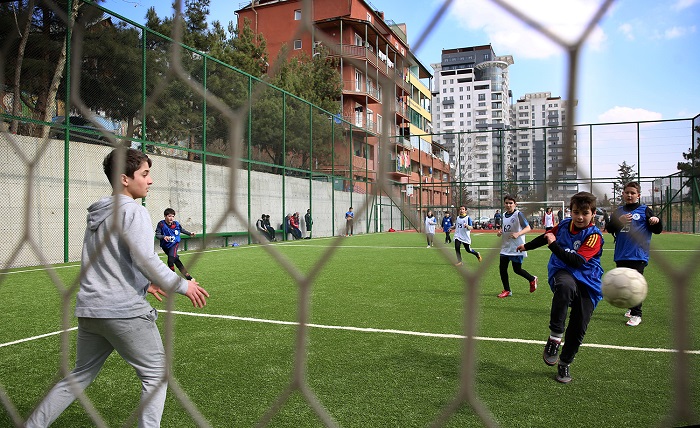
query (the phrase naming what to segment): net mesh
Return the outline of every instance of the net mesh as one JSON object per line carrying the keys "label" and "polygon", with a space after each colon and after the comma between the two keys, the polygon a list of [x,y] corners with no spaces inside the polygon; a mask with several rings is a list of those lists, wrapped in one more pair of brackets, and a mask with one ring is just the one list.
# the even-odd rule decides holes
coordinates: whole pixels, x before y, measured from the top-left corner
{"label": "net mesh", "polygon": [[[17,166],[16,175],[7,176],[6,187],[21,189],[21,193],[5,199],[3,204],[22,216],[22,227],[16,244],[2,261],[5,269],[29,253],[38,260],[62,298],[63,327],[68,333],[71,328],[71,296],[75,294],[78,283],[63,283],[51,262],[62,257],[76,261],[80,256],[80,242],[72,242],[67,249],[34,232],[37,224],[50,221],[55,212],[62,212],[64,186],[76,186],[70,193],[80,195],[69,203],[68,224],[72,235],[82,233],[84,208],[102,194],[80,194],[87,186],[63,182],[61,175],[51,174],[63,160],[61,148],[48,144],[48,119],[21,121],[20,128],[43,129],[44,142],[36,145],[22,137],[36,132],[18,132],[16,123],[6,122],[0,138],[13,154],[7,161]],[[204,100],[219,128],[205,130],[228,141],[244,141],[250,117],[256,118],[256,110],[263,102],[286,103],[289,110],[304,110],[307,106],[294,98],[285,98],[260,81],[248,87],[247,80],[214,63],[211,70],[220,69],[221,79],[229,79],[239,96],[206,91],[199,76],[193,79],[198,57],[178,43],[184,40],[181,21],[175,20],[169,42],[149,33],[147,43],[169,44],[168,72],[152,78],[145,105],[147,111],[169,108],[161,102],[169,92],[181,97]],[[265,251],[293,278],[299,289],[298,316],[295,345],[296,349],[291,379],[287,387],[259,421],[258,426],[266,426],[296,391],[327,427],[339,425],[309,385],[306,372],[310,295],[313,280],[335,254],[341,242],[339,237],[308,273],[302,272],[272,246],[265,246]],[[477,396],[475,389],[476,365],[475,341],[478,319],[478,293],[489,263],[483,263],[476,271],[459,270],[464,286],[464,325],[459,389],[449,404],[436,415],[431,426],[443,426],[464,406],[469,406],[487,427],[497,425],[491,412]],[[242,167],[238,160],[245,157],[242,143],[219,148],[213,143],[206,149],[221,156],[221,164],[232,169],[227,182],[218,183],[228,202],[214,211],[210,228],[215,231],[248,229],[259,239],[248,211],[250,203],[239,190],[249,186],[238,173]],[[567,100],[577,99],[577,85],[580,54],[591,32],[610,10],[614,0],[603,1],[580,34],[572,41],[568,41],[526,12],[503,0],[491,1],[556,44],[567,55]],[[676,311],[671,329],[676,349],[688,350],[690,343],[688,295],[697,276],[697,263],[693,260],[680,269],[663,254],[654,252],[653,256],[671,281]],[[78,70],[91,64],[80,62],[90,34],[81,26],[71,26],[82,2],[75,0],[72,14],[52,1],[36,2],[50,9],[73,29],[70,61],[74,60],[71,105],[85,117],[95,117],[86,104],[87,99],[106,95],[91,92],[90,82],[81,82]],[[354,197],[355,212],[364,213],[372,210],[375,195],[388,194],[395,203],[379,212],[380,221],[390,223],[396,218],[420,226],[419,211],[400,202],[402,187],[389,181],[386,162],[377,162],[375,184]],[[669,409],[668,421],[692,420],[691,391],[688,354],[680,352],[675,356],[673,409]],[[579,177],[587,177],[595,194],[608,192],[607,183],[600,185],[594,180],[595,173],[577,162],[573,140],[575,120],[568,120],[564,133],[564,170],[552,172],[547,181],[552,188],[567,168],[577,168]],[[123,94],[113,94],[116,109],[128,97],[140,93],[142,63],[132,63],[126,58],[114,58],[113,67],[121,70],[124,84],[135,81],[136,87],[126,87]],[[172,393],[198,426],[211,426],[170,370],[166,379]],[[417,52],[453,6],[452,0],[437,3],[430,12],[431,18],[411,48]],[[174,333],[173,300],[169,300],[163,333],[168,364],[172,366]],[[315,30],[310,13],[303,13],[301,24],[292,40],[314,33],[317,39],[331,47],[334,42]],[[159,155],[177,157],[200,156],[203,147],[182,151],[151,143],[147,149]],[[388,137],[395,134],[388,121],[373,124],[380,134],[380,159],[390,159]],[[14,426],[22,426],[24,421],[0,382],[0,399]],[[72,367],[70,337],[66,332],[61,339],[61,371],[67,374]],[[70,173],[75,182],[102,182],[101,172],[78,168]],[[106,140],[115,147],[119,143],[105,123],[94,133],[87,132],[82,138]],[[105,422],[84,393],[77,397],[97,426],[105,426]],[[273,168],[263,152],[254,152],[253,171],[266,172]],[[175,126],[166,121],[168,115],[161,115],[163,122],[151,124],[146,141],[158,141],[159,127]],[[179,195],[184,201],[199,198],[203,190],[192,184]],[[337,52],[347,63],[362,67],[362,63],[348,52]],[[385,118],[392,117],[396,105],[386,101],[380,114]],[[288,166],[304,171],[314,170],[307,159]],[[36,186],[37,177],[52,177],[50,185]],[[388,87],[396,82],[380,76],[380,85]],[[271,65],[272,73],[287,58],[283,56]],[[84,150],[95,150],[100,157],[106,147],[92,146]],[[143,69],[155,68],[155,58],[149,58]],[[195,267],[202,254],[195,254],[188,263]],[[303,0],[303,11],[311,11],[312,1]],[[369,174],[369,169],[356,164],[358,174]],[[567,117],[574,118],[573,103],[568,103]],[[61,41],[53,41],[57,49],[53,49],[57,62]],[[80,165],[81,158],[69,159],[69,165]],[[177,0],[175,12],[179,17],[182,2]],[[139,411],[138,407],[126,425],[134,422]],[[5,48],[0,59],[2,63],[10,54]],[[183,135],[192,136],[192,129],[182,129]],[[311,118],[302,128],[313,129]],[[201,128],[199,141],[208,141]],[[680,182],[669,183],[669,187],[680,188]],[[138,44],[126,39],[114,43]],[[342,231],[344,224],[336,224],[335,229]],[[216,180],[206,172],[205,179]],[[124,37],[139,37],[136,32]],[[342,138],[352,139],[350,132]],[[249,103],[239,102],[248,97]]]}

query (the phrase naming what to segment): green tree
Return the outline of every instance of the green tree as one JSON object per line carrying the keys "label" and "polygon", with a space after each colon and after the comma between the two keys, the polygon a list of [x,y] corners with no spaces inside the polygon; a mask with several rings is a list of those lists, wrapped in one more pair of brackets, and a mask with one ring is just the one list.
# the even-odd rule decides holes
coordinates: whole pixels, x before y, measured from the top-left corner
{"label": "green tree", "polygon": [[[282,63],[275,76],[269,79],[270,84],[295,96],[284,95],[273,88],[267,88],[264,95],[258,96],[252,108],[252,132],[250,140],[263,156],[263,160],[272,164],[304,169],[311,169],[317,165],[329,165],[331,161],[332,146],[333,114],[339,110],[339,100],[341,93],[341,78],[336,63],[328,57],[327,52],[321,52],[312,58],[304,54],[291,58],[287,63]],[[321,106],[325,111],[309,105]],[[279,58],[285,58],[284,49]]]}
{"label": "green tree", "polygon": [[[7,60],[2,64],[3,84],[11,88],[12,92],[20,96],[22,104],[28,109],[20,115],[49,122],[52,115],[56,114],[55,108],[58,88],[62,77],[65,73],[66,49],[66,28],[74,22],[93,23],[99,20],[102,14],[98,9],[90,6],[79,0],[73,1],[73,9],[69,11],[65,0],[57,0],[51,5],[45,2],[36,2],[37,7],[31,7],[32,3],[23,0],[15,4],[0,4],[0,44],[3,48],[3,57]],[[49,130],[36,132],[34,125],[28,125],[20,132],[35,135],[41,135]],[[18,115],[19,103],[14,99],[13,111]],[[18,18],[15,13],[15,6],[25,13]],[[69,22],[62,20],[67,15]],[[21,16],[26,18],[20,23]]]}
{"label": "green tree", "polygon": [[682,156],[686,160],[683,162],[677,162],[677,169],[681,172],[683,176],[688,177],[697,178],[700,174],[700,126],[695,126],[694,129],[695,147],[691,147],[687,152],[683,152]]}
{"label": "green tree", "polygon": [[234,29],[233,23],[229,23],[229,32],[234,35],[233,39],[226,41],[226,44],[230,44],[230,55],[221,59],[225,61],[238,69],[255,77],[261,77],[266,73],[269,66],[266,42],[262,34],[256,34],[252,31],[249,19],[244,19],[243,29],[239,28]]}
{"label": "green tree", "polygon": [[620,166],[619,164],[617,181],[613,182],[613,199],[614,203],[618,204],[622,204],[622,192],[624,188],[624,185],[631,181],[635,180],[637,176],[634,167],[636,165],[628,165],[625,160]]}

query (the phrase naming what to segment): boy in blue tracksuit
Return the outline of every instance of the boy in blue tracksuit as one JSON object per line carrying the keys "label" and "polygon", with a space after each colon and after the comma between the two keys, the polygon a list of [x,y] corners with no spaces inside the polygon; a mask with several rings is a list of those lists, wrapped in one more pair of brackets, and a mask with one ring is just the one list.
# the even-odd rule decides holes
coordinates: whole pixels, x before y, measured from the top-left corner
{"label": "boy in blue tracksuit", "polygon": [[454,225],[450,214],[447,210],[444,214],[441,225],[443,230],[445,234],[445,243],[451,243],[452,241],[450,234],[451,229]]}
{"label": "boy in blue tracksuit", "polygon": [[[614,259],[617,267],[623,267],[635,269],[642,275],[649,260],[649,250],[652,233],[659,235],[662,231],[662,224],[659,218],[655,216],[651,209],[645,205],[640,204],[641,187],[638,182],[631,182],[626,184],[623,190],[623,198],[625,205],[617,208],[606,225],[606,230],[615,237],[615,248]],[[637,326],[641,323],[642,311],[642,302],[639,305],[629,309],[625,315],[629,319],[625,324],[629,326]]]}
{"label": "boy in blue tracksuit", "polygon": [[[546,245],[552,253],[548,266],[548,280],[553,293],[550,316],[550,335],[544,348],[543,357],[545,363],[550,366],[558,364],[556,380],[562,383],[569,383],[572,379],[568,368],[583,341],[589,321],[596,306],[602,298],[601,281],[603,270],[600,263],[603,247],[602,233],[593,223],[596,207],[596,197],[588,192],[580,192],[572,196],[570,204],[571,217],[565,219],[552,229],[539,236],[528,243],[518,246],[519,251],[531,250]],[[568,326],[565,325],[568,309],[571,307]],[[563,337],[565,342],[560,356],[559,350]]]}
{"label": "boy in blue tracksuit", "polygon": [[194,237],[195,233],[189,232],[182,227],[179,222],[175,220],[175,211],[171,207],[164,210],[164,219],[158,223],[155,232],[156,236],[160,241],[160,246],[167,255],[167,265],[173,272],[176,265],[187,280],[192,280],[192,278],[182,263],[177,252],[181,238],[181,234],[185,234]]}

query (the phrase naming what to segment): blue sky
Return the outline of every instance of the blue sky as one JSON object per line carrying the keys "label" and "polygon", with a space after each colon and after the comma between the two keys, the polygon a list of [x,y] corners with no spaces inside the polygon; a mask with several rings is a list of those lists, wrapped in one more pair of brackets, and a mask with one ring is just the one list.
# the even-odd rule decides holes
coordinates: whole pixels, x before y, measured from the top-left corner
{"label": "blue sky", "polygon": [[[579,57],[576,124],[691,118],[700,113],[700,0],[618,0],[613,3],[599,23],[590,33]],[[432,71],[430,65],[440,61],[441,50],[491,43],[496,55],[511,55],[515,63],[509,68],[510,84],[515,100],[530,92],[551,92],[553,96],[567,97],[568,70],[566,50],[524,24],[502,8],[489,0],[454,0],[446,14],[430,31],[426,31],[444,0],[370,0],[371,5],[385,13],[385,19],[406,24],[409,43],[419,60]],[[636,154],[637,138],[633,129],[606,129],[602,138],[597,134],[592,148],[598,167],[591,171],[587,165],[582,165],[583,173],[598,177],[614,177],[621,162],[645,166],[639,172],[640,176],[659,176],[673,173],[682,153],[690,148],[689,123],[658,129],[648,129],[641,139],[642,155]],[[526,2],[524,12],[549,31],[569,43],[577,40],[603,2],[598,0],[502,0],[519,7]],[[105,0],[102,5],[142,24],[148,7],[155,6],[160,17],[172,15],[171,0]],[[211,0],[210,18],[226,24],[237,19],[234,11],[243,1]],[[584,132],[579,134],[579,150],[588,137]],[[418,46],[418,40],[425,34],[424,41]],[[610,147],[618,147],[618,152],[611,151]]]}
{"label": "blue sky", "polygon": [[[693,117],[700,112],[700,54],[700,0],[619,0],[614,2],[600,23],[591,33],[580,54],[577,123],[589,123],[664,119]],[[417,48],[416,55],[426,66],[440,61],[441,50],[459,47],[492,43],[496,55],[512,55],[515,63],[510,68],[511,87],[515,98],[527,93],[545,91],[565,98],[568,66],[564,49],[523,24],[497,5],[487,0],[454,0],[448,11]],[[576,40],[603,1],[579,0],[529,0],[524,12],[567,41]],[[413,49],[444,0],[371,0],[372,5],[385,12],[385,18],[398,23],[406,23],[409,42]],[[161,17],[172,14],[171,0],[106,0],[103,5],[134,21],[142,23],[148,7],[154,6]],[[241,2],[226,0],[211,0],[210,17],[226,24],[237,19],[233,11]],[[519,5],[525,2],[510,0],[510,4]]]}

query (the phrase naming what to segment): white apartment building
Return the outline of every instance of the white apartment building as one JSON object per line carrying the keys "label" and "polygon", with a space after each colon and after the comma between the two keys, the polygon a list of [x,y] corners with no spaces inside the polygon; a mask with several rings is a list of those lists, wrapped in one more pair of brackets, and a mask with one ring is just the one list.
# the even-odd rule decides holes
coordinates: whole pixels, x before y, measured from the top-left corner
{"label": "white apartment building", "polygon": [[[513,125],[515,135],[514,154],[511,174],[516,181],[533,183],[533,185],[522,185],[519,190],[524,194],[538,194],[549,200],[559,200],[568,201],[571,195],[578,191],[576,180],[577,172],[575,167],[565,168],[564,149],[564,127],[566,123],[566,113],[567,101],[559,97],[553,97],[549,91],[525,94],[513,106],[515,121]],[[576,134],[574,130],[573,141],[573,160],[576,161]],[[555,184],[550,177],[558,177]],[[578,103],[574,100],[574,106]]]}
{"label": "white apartment building", "polygon": [[453,169],[453,180],[468,183],[467,195],[475,201],[500,204],[499,182],[506,179],[506,166],[510,163],[513,153],[511,147],[513,137],[512,128],[511,92],[509,88],[508,67],[513,64],[513,56],[497,56],[490,45],[477,46],[442,50],[441,64],[431,64],[434,72],[432,95],[434,141],[444,146],[450,152],[450,162]]}

